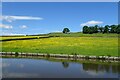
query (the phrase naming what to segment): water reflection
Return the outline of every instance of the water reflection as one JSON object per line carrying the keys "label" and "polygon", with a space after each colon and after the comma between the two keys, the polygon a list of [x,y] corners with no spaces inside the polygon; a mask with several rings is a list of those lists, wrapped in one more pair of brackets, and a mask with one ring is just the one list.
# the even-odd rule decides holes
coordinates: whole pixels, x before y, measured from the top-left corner
{"label": "water reflection", "polygon": [[[19,78],[32,78],[30,77],[39,78],[53,78],[53,77],[57,78],[61,78],[65,77],[70,78],[87,78],[85,77],[92,78],[99,78],[97,77],[101,78],[103,77],[110,78],[114,78],[118,77],[118,75],[120,71],[119,66],[120,68],[120,65],[116,64],[107,63],[103,64],[97,63],[87,63],[73,62],[69,62],[63,61],[61,62],[44,60],[45,59],[40,60],[30,59],[21,59],[7,58],[3,58],[2,66],[3,74],[2,74],[4,78],[14,78],[12,77]],[[62,63],[62,66],[61,64]]]}
{"label": "water reflection", "polygon": [[[83,70],[88,71],[92,71],[96,73],[101,72],[114,73],[120,73],[120,65],[119,64],[111,65],[110,63],[104,64],[88,63],[82,63],[83,69]],[[69,63],[67,62],[62,62],[62,64],[64,68],[68,68],[69,67]]]}
{"label": "water reflection", "polygon": [[69,63],[67,62],[62,62],[62,64],[64,68],[68,68],[69,67]]}
{"label": "water reflection", "polygon": [[97,64],[93,63],[95,64],[91,63],[83,63],[83,70],[88,71],[93,71],[97,73],[100,71],[110,73],[119,73],[120,71],[119,66],[120,68],[120,65],[116,64],[117,65],[105,64]]}

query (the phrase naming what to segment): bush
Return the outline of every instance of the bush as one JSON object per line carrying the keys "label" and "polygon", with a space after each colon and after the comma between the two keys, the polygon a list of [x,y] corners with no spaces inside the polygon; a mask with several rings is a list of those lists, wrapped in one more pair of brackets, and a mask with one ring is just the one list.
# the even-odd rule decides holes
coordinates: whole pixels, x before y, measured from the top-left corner
{"label": "bush", "polygon": [[18,52],[15,52],[15,53],[16,58],[19,54]]}

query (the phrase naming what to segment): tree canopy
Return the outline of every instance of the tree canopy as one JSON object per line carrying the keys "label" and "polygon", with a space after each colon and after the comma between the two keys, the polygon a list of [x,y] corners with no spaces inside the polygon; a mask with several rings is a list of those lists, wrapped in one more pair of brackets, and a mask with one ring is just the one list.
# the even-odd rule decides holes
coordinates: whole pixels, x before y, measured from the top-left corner
{"label": "tree canopy", "polygon": [[67,28],[65,28],[62,30],[64,31],[62,32],[67,34],[67,33],[71,31]]}
{"label": "tree canopy", "polygon": [[107,25],[103,26],[105,27],[96,25],[94,26],[84,26],[83,29],[83,33],[87,34],[100,33],[118,33],[119,35],[120,31],[120,24],[118,25]]}

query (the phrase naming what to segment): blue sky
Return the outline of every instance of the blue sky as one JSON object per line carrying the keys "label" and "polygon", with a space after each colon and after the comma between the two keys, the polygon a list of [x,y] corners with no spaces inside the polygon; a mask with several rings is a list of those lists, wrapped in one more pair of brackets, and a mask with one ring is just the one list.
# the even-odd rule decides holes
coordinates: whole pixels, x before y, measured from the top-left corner
{"label": "blue sky", "polygon": [[119,0],[4,0],[1,2],[119,2]]}
{"label": "blue sky", "polygon": [[0,17],[2,19],[2,23],[0,26],[1,29],[2,27],[2,34],[32,34],[47,33],[61,31],[63,30],[63,28],[67,27],[69,28],[71,32],[77,32],[81,31],[83,26],[86,25],[90,25],[90,26],[98,24],[98,25],[103,26],[107,24],[109,25],[118,23],[118,3],[116,2],[89,2],[91,3],[85,2],[57,2],[30,2],[5,2],[3,3],[2,4],[2,17]]}

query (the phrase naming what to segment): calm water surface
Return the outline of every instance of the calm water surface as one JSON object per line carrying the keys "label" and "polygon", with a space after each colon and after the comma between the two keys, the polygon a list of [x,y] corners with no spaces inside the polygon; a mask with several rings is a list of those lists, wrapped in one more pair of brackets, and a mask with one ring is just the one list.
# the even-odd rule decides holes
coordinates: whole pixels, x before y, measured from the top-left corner
{"label": "calm water surface", "polygon": [[61,61],[61,62],[50,61],[42,59],[28,59],[18,58],[20,59],[16,58],[2,58],[2,67],[3,75],[2,73],[3,78],[118,78],[118,74],[120,73],[120,69],[117,68],[119,67],[118,65],[109,63],[105,64],[96,64],[95,62],[93,63],[86,63],[70,62],[65,62]]}

